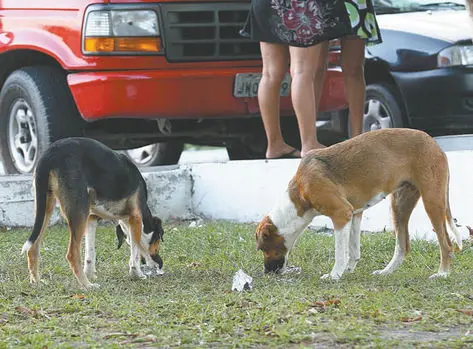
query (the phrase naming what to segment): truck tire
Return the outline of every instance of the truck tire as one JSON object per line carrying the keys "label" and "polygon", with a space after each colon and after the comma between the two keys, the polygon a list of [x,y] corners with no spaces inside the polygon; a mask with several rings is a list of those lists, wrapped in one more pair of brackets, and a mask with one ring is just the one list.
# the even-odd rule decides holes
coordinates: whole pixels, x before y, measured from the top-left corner
{"label": "truck tire", "polygon": [[83,122],[76,108],[66,80],[66,75],[60,69],[47,66],[38,66],[19,69],[10,74],[3,86],[0,93],[0,155],[6,174],[30,173],[34,170],[39,158],[49,146],[53,142],[61,138],[80,135],[82,130]]}
{"label": "truck tire", "polygon": [[226,147],[228,155],[230,160],[242,160],[261,159],[265,159],[265,152],[266,148],[261,146],[256,146],[252,143],[248,144],[244,144],[243,142],[230,142]]}
{"label": "truck tire", "polygon": [[184,146],[183,142],[168,142],[164,143],[158,143],[152,144],[147,146],[129,150],[126,151],[127,155],[137,166],[141,167],[145,167],[163,165],[170,165],[177,164],[183,150]]}

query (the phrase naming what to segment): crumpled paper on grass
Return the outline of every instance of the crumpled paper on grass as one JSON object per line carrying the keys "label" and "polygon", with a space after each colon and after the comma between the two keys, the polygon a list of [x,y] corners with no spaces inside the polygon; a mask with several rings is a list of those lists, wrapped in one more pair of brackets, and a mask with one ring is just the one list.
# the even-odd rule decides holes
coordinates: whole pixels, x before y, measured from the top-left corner
{"label": "crumpled paper on grass", "polygon": [[245,273],[242,269],[239,269],[235,274],[233,278],[232,289],[233,292],[235,290],[241,292],[244,290],[251,290],[252,288],[252,284],[253,278]]}

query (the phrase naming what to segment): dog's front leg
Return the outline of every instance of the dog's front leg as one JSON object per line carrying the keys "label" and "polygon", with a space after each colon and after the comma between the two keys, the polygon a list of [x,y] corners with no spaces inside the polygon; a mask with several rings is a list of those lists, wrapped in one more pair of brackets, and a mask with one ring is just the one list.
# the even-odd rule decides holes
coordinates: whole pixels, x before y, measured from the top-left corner
{"label": "dog's front leg", "polygon": [[88,222],[87,231],[85,237],[85,245],[84,268],[84,272],[89,280],[94,280],[97,278],[96,273],[96,256],[95,241],[96,231],[98,220],[94,217],[90,215]]}
{"label": "dog's front leg", "polygon": [[[119,226],[121,229],[121,233],[125,235],[125,238],[130,247],[129,272],[130,277],[135,277],[143,279],[146,278],[141,269],[140,264],[140,251],[132,232],[133,227],[130,224],[130,219],[128,222],[124,220],[119,220]],[[139,229],[139,225],[136,223],[134,229]],[[137,232],[135,230],[135,234],[141,235],[141,231]]]}
{"label": "dog's front leg", "polygon": [[134,277],[142,279],[146,279],[146,275],[142,272],[140,264],[140,253],[139,249],[137,245],[132,238],[131,240],[130,238],[130,251],[131,249],[129,264],[129,273],[131,277]]}
{"label": "dog's front leg", "polygon": [[361,228],[362,212],[353,216],[352,220],[352,224],[350,232],[348,251],[348,262],[346,270],[348,272],[353,272],[359,260],[361,255],[360,250],[360,242]]}
{"label": "dog's front leg", "polygon": [[[135,275],[141,278],[145,278],[146,277],[141,270],[139,262],[140,258],[139,259],[140,254],[145,260],[147,265],[151,266],[157,270],[159,269],[158,263],[154,262],[148,251],[144,249],[141,242],[142,238],[143,224],[141,216],[137,213],[130,215],[129,220],[129,224],[131,235],[130,241],[131,243],[132,255],[130,261],[130,274]],[[136,252],[139,257],[134,258]],[[136,249],[137,251],[133,250]]]}
{"label": "dog's front leg", "polygon": [[335,234],[335,263],[330,273],[322,276],[322,279],[330,278],[333,280],[339,280],[343,274],[347,267],[348,259],[348,244],[352,222],[350,218],[350,221],[343,226],[343,227],[339,229],[335,229],[334,236]]}

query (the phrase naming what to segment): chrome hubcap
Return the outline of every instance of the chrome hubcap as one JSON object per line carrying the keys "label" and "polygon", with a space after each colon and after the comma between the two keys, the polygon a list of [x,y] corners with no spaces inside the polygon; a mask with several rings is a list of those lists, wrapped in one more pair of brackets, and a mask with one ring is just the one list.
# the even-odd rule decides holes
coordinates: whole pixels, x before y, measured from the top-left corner
{"label": "chrome hubcap", "polygon": [[38,154],[38,141],[35,120],[32,110],[26,101],[22,99],[17,99],[12,107],[9,119],[8,138],[8,143],[11,156],[14,164],[17,170],[22,173],[29,173],[34,169]]}
{"label": "chrome hubcap", "polygon": [[363,132],[393,127],[392,121],[388,109],[378,100],[372,99],[368,99],[365,104],[365,109],[363,119]]}
{"label": "chrome hubcap", "polygon": [[134,149],[131,149],[126,151],[128,155],[132,160],[134,163],[140,166],[144,166],[151,162],[154,158],[158,150],[159,144],[152,144],[146,146]]}

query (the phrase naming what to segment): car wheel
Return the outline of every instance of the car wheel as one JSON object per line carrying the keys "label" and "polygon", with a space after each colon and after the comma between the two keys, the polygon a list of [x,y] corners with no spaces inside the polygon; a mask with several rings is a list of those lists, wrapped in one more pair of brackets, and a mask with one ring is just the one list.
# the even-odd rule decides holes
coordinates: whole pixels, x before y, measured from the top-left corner
{"label": "car wheel", "polygon": [[78,113],[66,82],[65,74],[61,70],[51,67],[28,67],[13,72],[6,80],[0,93],[0,154],[6,174],[31,173],[34,169],[40,156],[49,146],[53,142],[58,139],[80,134],[83,122]]}
{"label": "car wheel", "polygon": [[402,102],[395,91],[391,86],[384,84],[372,84],[367,86],[365,104],[365,109],[363,119],[363,132],[380,129],[389,128],[401,128],[404,126],[402,110],[403,111]]}
{"label": "car wheel", "polygon": [[126,151],[128,156],[136,165],[140,167],[144,167],[162,165],[168,165],[177,164],[182,153],[184,144],[181,142],[169,142],[167,143],[157,143],[134,149],[130,149]]}
{"label": "car wheel", "polygon": [[265,149],[261,146],[257,146],[253,144],[245,144],[241,142],[233,142],[226,145],[228,156],[230,160],[238,160],[261,159],[265,159]]}

